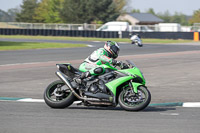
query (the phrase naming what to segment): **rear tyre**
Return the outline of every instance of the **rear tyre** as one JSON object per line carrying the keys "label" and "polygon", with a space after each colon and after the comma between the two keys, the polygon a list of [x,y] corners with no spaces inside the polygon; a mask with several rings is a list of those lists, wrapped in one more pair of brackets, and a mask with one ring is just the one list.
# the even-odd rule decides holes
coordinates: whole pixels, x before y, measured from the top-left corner
{"label": "rear tyre", "polygon": [[131,89],[128,87],[122,91],[119,95],[118,99],[120,106],[124,109],[128,111],[138,111],[142,110],[148,106],[151,100],[151,95],[147,88],[144,86],[139,86],[138,88],[138,92],[137,94],[133,94]]}
{"label": "rear tyre", "polygon": [[58,80],[55,81],[50,84],[49,84],[44,93],[44,99],[46,104],[52,108],[65,108],[69,106],[74,102],[75,98],[75,97],[72,93],[70,89],[62,82],[64,81]]}

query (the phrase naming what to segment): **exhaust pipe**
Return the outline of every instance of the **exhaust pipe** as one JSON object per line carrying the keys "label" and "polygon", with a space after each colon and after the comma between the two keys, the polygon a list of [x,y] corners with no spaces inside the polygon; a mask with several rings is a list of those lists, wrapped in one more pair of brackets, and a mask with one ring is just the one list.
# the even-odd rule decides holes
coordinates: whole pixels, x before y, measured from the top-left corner
{"label": "exhaust pipe", "polygon": [[76,97],[81,100],[94,101],[101,101],[99,99],[93,98],[88,98],[80,97],[75,91],[71,85],[71,83],[66,79],[64,74],[62,72],[58,71],[57,70],[56,74],[69,88]]}

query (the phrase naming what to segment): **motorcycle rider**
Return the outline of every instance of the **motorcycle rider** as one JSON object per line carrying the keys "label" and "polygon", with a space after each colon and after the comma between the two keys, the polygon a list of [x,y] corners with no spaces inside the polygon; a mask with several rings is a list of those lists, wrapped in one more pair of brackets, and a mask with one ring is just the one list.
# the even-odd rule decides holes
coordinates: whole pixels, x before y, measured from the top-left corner
{"label": "motorcycle rider", "polygon": [[142,41],[140,35],[136,34],[133,35],[132,34],[130,40],[133,42],[130,44],[134,44],[140,47],[142,47],[143,46]]}
{"label": "motorcycle rider", "polygon": [[123,63],[120,61],[115,60],[118,56],[120,49],[119,45],[114,41],[107,41],[104,46],[104,48],[100,48],[94,51],[91,55],[87,57],[81,65],[80,64],[79,70],[84,71],[81,75],[80,77],[76,78],[75,79],[76,82],[80,84],[81,84],[82,80],[83,79],[91,76],[92,75],[100,75],[105,73],[105,68],[101,66],[100,65],[108,63],[114,65],[118,66],[122,68],[128,68],[127,64]]}

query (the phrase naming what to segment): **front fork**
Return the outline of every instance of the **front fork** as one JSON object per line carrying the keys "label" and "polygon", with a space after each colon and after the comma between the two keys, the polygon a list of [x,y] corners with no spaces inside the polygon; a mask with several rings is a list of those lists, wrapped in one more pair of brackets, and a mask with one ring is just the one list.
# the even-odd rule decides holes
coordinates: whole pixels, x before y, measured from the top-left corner
{"label": "front fork", "polygon": [[129,85],[129,86],[131,89],[133,94],[137,94],[138,93],[138,89],[137,88],[143,84],[139,83],[133,82],[133,80],[130,80]]}

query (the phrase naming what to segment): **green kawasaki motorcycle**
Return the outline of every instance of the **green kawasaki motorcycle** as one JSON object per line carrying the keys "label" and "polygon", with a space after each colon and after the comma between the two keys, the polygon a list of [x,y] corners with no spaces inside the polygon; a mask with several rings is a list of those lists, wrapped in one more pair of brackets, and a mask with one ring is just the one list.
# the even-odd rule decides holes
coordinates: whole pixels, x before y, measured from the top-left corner
{"label": "green kawasaki motorcycle", "polygon": [[79,85],[73,80],[76,76],[80,76],[82,72],[69,64],[56,64],[59,69],[56,74],[60,79],[49,84],[44,93],[44,99],[47,105],[53,108],[64,108],[70,106],[73,102],[77,101],[81,101],[78,105],[93,106],[98,106],[107,107],[111,106],[115,107],[119,104],[122,108],[128,111],[138,111],[142,110],[147,107],[151,100],[151,95],[146,86],[145,85],[145,80],[140,70],[135,66],[133,62],[127,60],[127,64],[129,68],[121,68],[121,70],[117,70],[116,66],[112,66],[108,64],[104,64],[103,66],[106,70],[105,74],[98,76],[94,75],[83,80]]}

